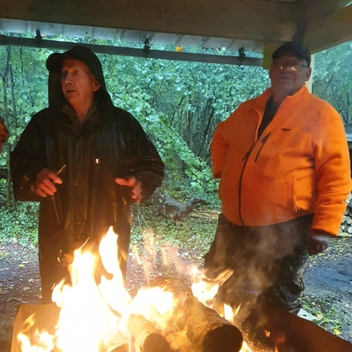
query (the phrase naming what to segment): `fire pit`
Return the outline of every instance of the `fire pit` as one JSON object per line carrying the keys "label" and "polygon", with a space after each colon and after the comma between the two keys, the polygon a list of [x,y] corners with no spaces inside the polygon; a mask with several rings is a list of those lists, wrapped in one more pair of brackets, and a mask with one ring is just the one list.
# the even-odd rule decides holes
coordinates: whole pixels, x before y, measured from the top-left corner
{"label": "fire pit", "polygon": [[100,258],[108,277],[102,275],[98,286],[95,279],[97,258],[87,247],[75,251],[73,263],[69,267],[71,279],[69,285],[63,281],[55,287],[52,298],[55,304],[36,306],[21,306],[15,321],[11,352],[47,351],[78,352],[138,351],[163,352],[175,351],[186,352],[200,351],[211,352],[222,351],[237,352],[241,349],[243,338],[238,328],[196,299],[183,280],[160,277],[152,281],[148,286],[138,290],[137,294],[133,297],[125,289],[116,256],[116,236],[111,229],[99,245]]}
{"label": "fire pit", "polygon": [[[240,351],[242,346],[242,334],[236,327],[220,316],[213,310],[206,307],[193,296],[190,290],[182,280],[173,279],[160,277],[151,284],[166,287],[175,294],[173,312],[158,313],[154,312],[149,321],[141,314],[130,314],[127,323],[128,337],[126,338],[122,332],[118,332],[109,340],[109,346],[102,344],[94,350],[98,352],[107,351],[121,352],[125,351],[166,352],[172,351],[185,352],[194,352],[203,351],[207,352],[226,351]],[[54,304],[38,306],[32,305],[25,305],[21,306],[17,315],[14,326],[14,333],[11,352],[19,352],[34,351],[29,347],[43,348],[35,351],[66,351],[65,349],[55,348],[55,339],[49,338],[55,334],[56,327],[59,320],[60,309]],[[87,348],[75,351],[87,351]],[[71,351],[71,346],[66,349]],[[42,331],[46,331],[44,336]]]}
{"label": "fire pit", "polygon": [[[264,352],[268,351],[283,352],[352,352],[352,344],[329,333],[310,322],[289,313],[275,306],[263,305],[254,319],[261,322],[252,330],[237,324],[234,319],[234,310],[230,309],[231,316],[226,319],[212,309],[206,306],[197,299],[188,285],[181,278],[158,277],[132,295],[125,289],[117,261],[116,235],[110,230],[102,240],[99,250],[104,268],[109,277],[102,276],[98,286],[95,279],[96,258],[90,251],[84,248],[76,251],[74,260],[70,267],[71,284],[60,283],[55,289],[53,295],[53,305],[25,305],[21,306],[15,319],[11,352],[144,352]],[[243,343],[243,336],[247,343]]]}

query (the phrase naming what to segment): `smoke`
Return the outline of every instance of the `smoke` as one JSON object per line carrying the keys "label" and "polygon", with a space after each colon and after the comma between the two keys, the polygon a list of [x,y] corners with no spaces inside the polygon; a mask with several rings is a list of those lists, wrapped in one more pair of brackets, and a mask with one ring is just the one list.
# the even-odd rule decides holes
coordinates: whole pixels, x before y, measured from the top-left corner
{"label": "smoke", "polygon": [[308,257],[307,253],[306,238],[310,224],[311,217],[304,217],[283,223],[267,226],[248,227],[231,225],[226,219],[220,218],[215,238],[209,251],[205,257],[205,272],[207,277],[214,280],[225,270],[230,269],[234,272],[230,277],[220,288],[216,299],[219,305],[225,303],[234,308],[241,307],[238,311],[238,321],[243,322],[262,303],[262,299],[281,304],[285,306],[297,304],[297,296],[303,289],[302,281],[297,273],[303,265]]}

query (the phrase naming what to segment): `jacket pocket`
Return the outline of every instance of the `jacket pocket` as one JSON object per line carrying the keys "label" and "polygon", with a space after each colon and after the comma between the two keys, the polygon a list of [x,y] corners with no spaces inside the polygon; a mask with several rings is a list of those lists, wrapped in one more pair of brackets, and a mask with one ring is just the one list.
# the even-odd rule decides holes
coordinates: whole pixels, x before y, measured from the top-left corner
{"label": "jacket pocket", "polygon": [[310,175],[300,178],[296,177],[293,179],[292,190],[292,197],[293,207],[294,211],[299,212],[303,211],[306,212],[310,212],[314,211],[315,207],[316,197],[316,191],[317,183],[315,175]]}
{"label": "jacket pocket", "polygon": [[241,212],[244,224],[249,226],[266,225],[281,222],[291,218],[294,212],[292,204],[293,177],[289,176],[290,177],[270,178],[265,177],[259,178],[252,177],[250,181],[246,180],[245,184],[243,185],[241,194],[242,198],[241,208]]}

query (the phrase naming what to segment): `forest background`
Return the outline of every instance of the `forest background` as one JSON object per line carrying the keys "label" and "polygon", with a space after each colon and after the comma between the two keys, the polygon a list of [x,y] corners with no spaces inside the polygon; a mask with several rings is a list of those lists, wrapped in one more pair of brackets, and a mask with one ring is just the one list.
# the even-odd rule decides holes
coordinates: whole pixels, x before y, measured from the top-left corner
{"label": "forest background", "polygon": [[[163,186],[156,193],[152,200],[144,205],[137,205],[133,208],[132,245],[139,245],[144,239],[144,228],[152,229],[155,236],[153,244],[158,251],[170,244],[178,249],[181,258],[200,261],[209,248],[216,229],[216,215],[220,208],[217,192],[218,181],[212,179],[209,146],[216,125],[227,117],[244,101],[258,95],[270,85],[268,71],[258,67],[161,60],[97,54],[103,66],[107,88],[115,105],[127,110],[137,118],[154,143],[166,165],[166,171]],[[37,248],[37,221],[38,203],[18,203],[13,199],[9,162],[10,152],[16,144],[23,130],[33,115],[48,105],[48,73],[45,66],[46,59],[55,50],[9,46],[0,46],[0,113],[10,133],[8,141],[4,146],[0,158],[0,243],[15,243]],[[331,103],[340,114],[347,131],[352,130],[352,41],[315,54],[312,92]],[[176,217],[164,207],[166,198],[179,210],[198,203],[197,208],[213,215],[198,221],[186,222],[184,217]],[[59,37],[49,39],[81,43],[137,47],[133,44],[116,41],[96,41]],[[238,55],[221,48],[205,51],[219,55]],[[180,50],[172,46],[159,46],[151,47],[160,50]],[[202,53],[202,48],[182,48],[183,51]],[[255,54],[245,53],[249,56],[260,57]]]}
{"label": "forest background", "polygon": [[[244,101],[258,95],[270,85],[268,71],[259,67],[172,61],[97,54],[102,62],[108,90],[115,105],[127,110],[137,118],[155,144],[166,165],[165,178],[161,193],[183,201],[195,198],[205,200],[211,207],[218,208],[217,183],[211,176],[209,145],[216,125],[223,120]],[[40,48],[0,46],[0,112],[10,133],[9,139],[0,155],[0,195],[1,213],[0,238],[4,240],[15,238],[20,241],[37,243],[37,203],[18,203],[13,199],[9,166],[10,152],[16,144],[20,135],[33,114],[47,106],[48,74],[45,65],[46,58],[54,51]],[[352,123],[352,104],[351,100],[352,74],[352,42],[348,42],[316,54],[312,89],[313,93],[331,103],[340,113],[347,130]],[[94,41],[94,44],[121,46],[134,46],[120,41]],[[90,39],[78,40],[74,38],[55,37],[50,39],[82,43],[92,43]],[[209,50],[218,55],[237,55],[222,49]],[[152,49],[167,50],[177,50],[172,46],[156,46]],[[192,52],[202,52],[201,48],[194,48]],[[249,53],[245,54],[252,56],[259,56]]]}

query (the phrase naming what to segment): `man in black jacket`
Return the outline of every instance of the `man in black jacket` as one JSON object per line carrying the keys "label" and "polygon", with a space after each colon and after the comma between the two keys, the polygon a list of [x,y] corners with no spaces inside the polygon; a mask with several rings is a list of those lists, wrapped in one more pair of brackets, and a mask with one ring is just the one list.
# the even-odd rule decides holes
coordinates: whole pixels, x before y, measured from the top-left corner
{"label": "man in black jacket", "polygon": [[73,250],[87,243],[98,244],[111,225],[118,236],[118,258],[123,277],[126,273],[126,263],[130,238],[130,203],[135,202],[140,203],[154,192],[155,188],[161,185],[164,169],[164,165],[158,153],[138,122],[131,114],[114,106],[106,89],[101,63],[95,54],[85,46],[76,46],[63,53],[53,53],[47,58],[46,66],[51,75],[60,75],[55,88],[56,95],[56,103],[34,115],[22,134],[18,143],[11,154],[11,169],[16,200],[40,202],[39,223],[39,258],[43,303],[51,302],[52,287],[64,278],[67,272],[67,258],[71,257]]}

